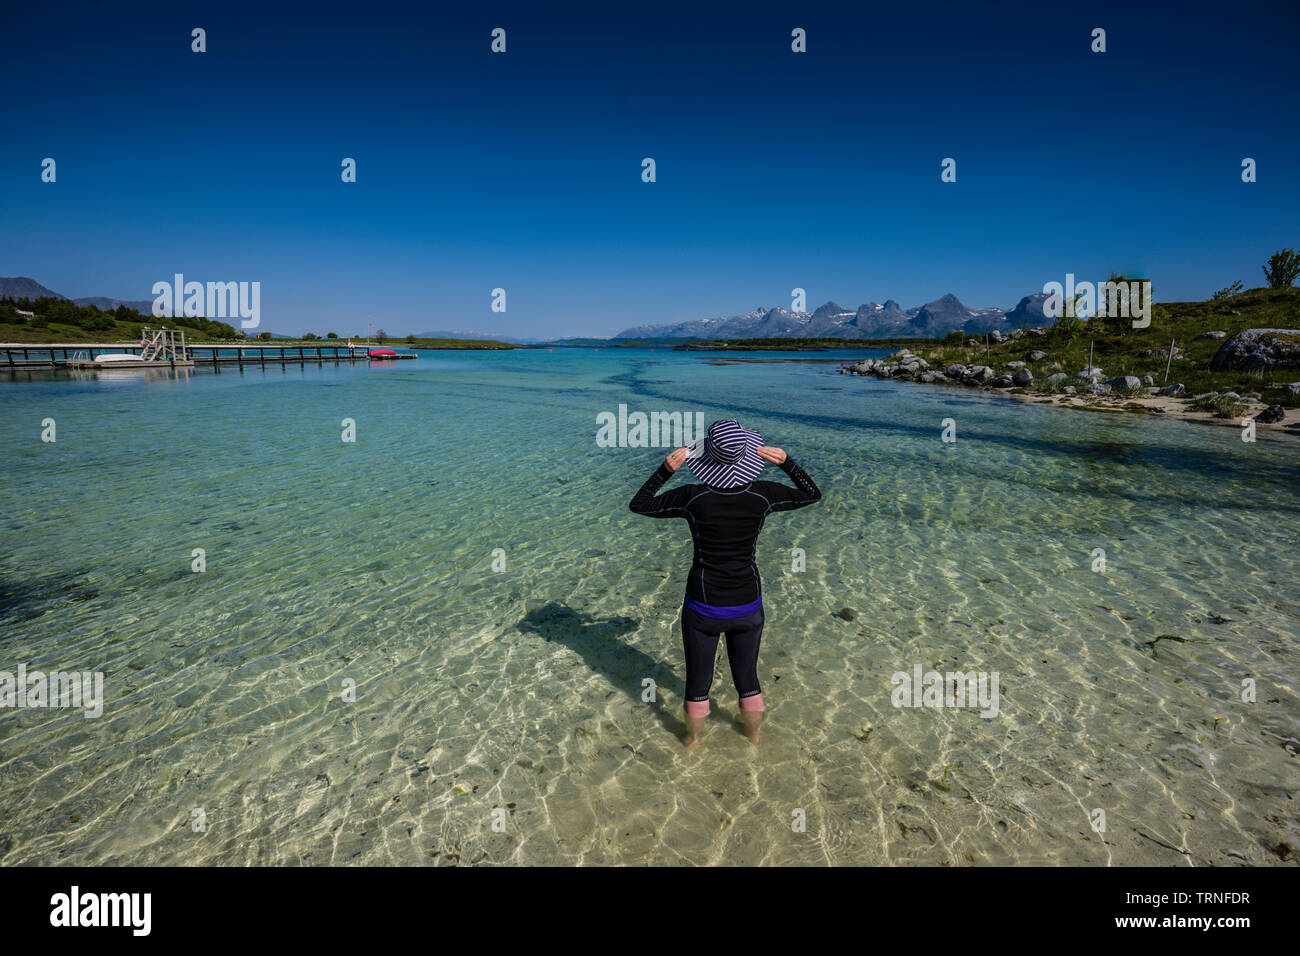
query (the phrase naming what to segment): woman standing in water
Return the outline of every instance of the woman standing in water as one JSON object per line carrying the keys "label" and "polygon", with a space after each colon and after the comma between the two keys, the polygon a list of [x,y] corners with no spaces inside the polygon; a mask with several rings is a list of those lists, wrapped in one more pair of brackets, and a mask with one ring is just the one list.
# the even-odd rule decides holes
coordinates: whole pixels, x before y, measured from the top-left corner
{"label": "woman standing in water", "polygon": [[[737,691],[746,737],[757,745],[764,704],[757,673],[757,659],[765,617],[755,556],[756,540],[768,513],[797,509],[821,500],[817,485],[782,449],[761,445],[761,436],[730,419],[712,423],[704,440],[671,452],[630,501],[631,511],[653,518],[686,518],[693,538],[694,554],[682,609],[682,625],[686,664],[686,747],[694,747],[709,710],[709,697],[719,636],[725,633],[728,658]],[[658,490],[684,462],[702,484],[691,484],[657,495]],[[755,480],[767,462],[779,466],[796,485]]]}

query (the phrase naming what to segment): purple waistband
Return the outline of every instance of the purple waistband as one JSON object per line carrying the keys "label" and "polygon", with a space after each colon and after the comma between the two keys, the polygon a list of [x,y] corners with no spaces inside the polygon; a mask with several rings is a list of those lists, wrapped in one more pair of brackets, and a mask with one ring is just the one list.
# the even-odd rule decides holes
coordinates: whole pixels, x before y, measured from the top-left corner
{"label": "purple waistband", "polygon": [[709,618],[726,620],[748,616],[758,611],[762,606],[762,600],[761,595],[754,601],[744,605],[734,606],[714,606],[697,601],[686,594],[683,603],[684,607],[698,614]]}

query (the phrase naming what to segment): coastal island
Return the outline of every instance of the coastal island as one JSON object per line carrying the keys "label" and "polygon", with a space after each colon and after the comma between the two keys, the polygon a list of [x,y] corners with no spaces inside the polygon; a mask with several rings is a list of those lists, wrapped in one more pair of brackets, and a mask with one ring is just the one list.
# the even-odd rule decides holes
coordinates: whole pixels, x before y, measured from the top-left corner
{"label": "coastal island", "polygon": [[[349,337],[330,332],[323,336],[310,332],[296,338],[251,330],[247,333],[227,322],[199,317],[170,318],[146,315],[124,303],[107,310],[92,304],[81,305],[61,297],[41,296],[34,298],[0,297],[0,341],[7,343],[63,343],[131,346],[140,342],[143,327],[164,328],[183,333],[188,344],[239,346],[274,340],[277,346],[296,348],[303,346],[341,346]],[[529,346],[490,339],[424,338],[409,335],[394,339],[380,331],[371,343],[377,346],[435,350],[510,350]],[[355,345],[365,344],[362,338],[355,337]]]}

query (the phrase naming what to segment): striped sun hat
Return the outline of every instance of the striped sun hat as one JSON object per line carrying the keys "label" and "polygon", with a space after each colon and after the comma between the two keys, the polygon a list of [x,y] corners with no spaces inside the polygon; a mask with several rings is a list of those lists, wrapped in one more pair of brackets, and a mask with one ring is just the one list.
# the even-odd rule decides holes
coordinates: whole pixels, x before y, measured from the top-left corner
{"label": "striped sun hat", "polygon": [[705,437],[688,444],[687,466],[696,478],[711,487],[729,489],[742,486],[754,480],[762,471],[766,463],[755,451],[762,443],[761,434],[744,427],[734,420],[720,420],[710,425]]}

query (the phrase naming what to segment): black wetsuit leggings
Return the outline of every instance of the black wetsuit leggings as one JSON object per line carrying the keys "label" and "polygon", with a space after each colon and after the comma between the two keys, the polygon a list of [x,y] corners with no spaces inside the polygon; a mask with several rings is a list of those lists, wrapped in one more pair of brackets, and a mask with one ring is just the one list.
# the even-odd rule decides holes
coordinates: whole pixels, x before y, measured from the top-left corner
{"label": "black wetsuit leggings", "polygon": [[731,619],[716,619],[703,616],[688,608],[682,607],[682,626],[686,665],[686,702],[708,702],[712,682],[719,636],[725,632],[728,659],[736,690],[742,700],[762,693],[757,674],[757,661],[765,618],[763,608],[746,617]]}

